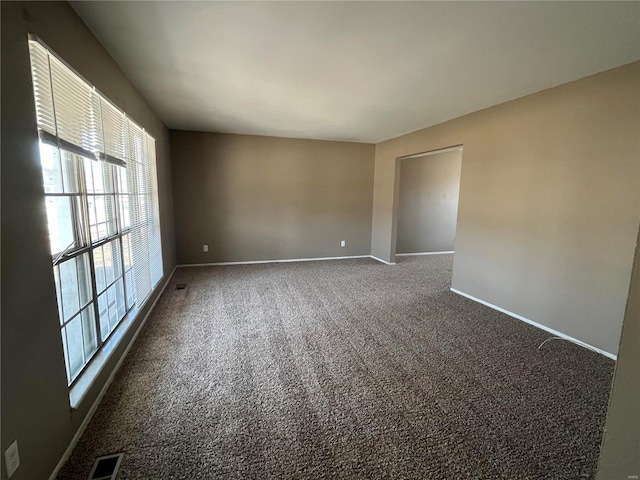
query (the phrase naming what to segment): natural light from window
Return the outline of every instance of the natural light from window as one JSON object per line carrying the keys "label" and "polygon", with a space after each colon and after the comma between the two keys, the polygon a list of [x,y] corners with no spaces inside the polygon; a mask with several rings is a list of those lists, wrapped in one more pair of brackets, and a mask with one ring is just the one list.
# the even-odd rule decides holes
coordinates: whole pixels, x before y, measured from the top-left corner
{"label": "natural light from window", "polygon": [[40,154],[49,234],[62,340],[69,385],[73,384],[93,357],[107,341],[126,315],[142,305],[163,275],[156,172],[155,140],[38,41],[30,40],[33,85],[40,142]]}

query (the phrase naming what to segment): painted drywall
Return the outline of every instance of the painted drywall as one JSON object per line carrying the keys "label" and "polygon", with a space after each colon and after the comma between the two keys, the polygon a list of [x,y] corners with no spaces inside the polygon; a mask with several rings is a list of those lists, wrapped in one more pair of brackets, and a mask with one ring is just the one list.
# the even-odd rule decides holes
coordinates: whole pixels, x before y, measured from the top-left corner
{"label": "painted drywall", "polygon": [[598,480],[639,478],[640,474],[640,397],[640,319],[640,231],[639,229],[634,263],[632,273],[624,323],[622,329],[622,333],[605,427],[605,430],[597,476]]}
{"label": "painted drywall", "polygon": [[[33,96],[27,34],[35,34],[82,75],[156,138],[160,214],[165,274],[172,271],[175,261],[172,188],[169,161],[169,134],[166,128],[107,53],[66,2],[21,3],[1,2],[1,59],[2,63],[1,96],[2,141],[1,186],[2,201],[1,274],[2,295],[1,316],[1,398],[2,420],[1,447],[3,451],[17,438],[21,465],[11,480],[48,479],[146,312],[142,312],[77,410],[70,410],[49,246]],[[3,457],[2,478],[7,478]]]}
{"label": "painted drywall", "polygon": [[460,144],[464,145],[452,286],[458,290],[566,334],[611,353],[617,352],[640,213],[640,143],[637,138],[640,127],[640,61],[484,110],[376,145],[372,239],[372,255],[393,262],[396,240],[398,196],[398,157]]}
{"label": "painted drywall", "polygon": [[462,150],[454,150],[415,158],[401,159],[400,166],[399,203],[398,207],[397,248],[396,253],[432,252],[453,251],[455,238],[461,165],[462,161]]}
{"label": "painted drywall", "polygon": [[[308,140],[242,135],[171,131],[171,144],[175,205],[177,255],[179,264],[186,264],[361,255],[370,254],[370,242],[374,164],[374,146],[369,144]],[[203,252],[203,244],[209,245],[209,252]],[[346,247],[339,246],[342,240],[346,241]]]}

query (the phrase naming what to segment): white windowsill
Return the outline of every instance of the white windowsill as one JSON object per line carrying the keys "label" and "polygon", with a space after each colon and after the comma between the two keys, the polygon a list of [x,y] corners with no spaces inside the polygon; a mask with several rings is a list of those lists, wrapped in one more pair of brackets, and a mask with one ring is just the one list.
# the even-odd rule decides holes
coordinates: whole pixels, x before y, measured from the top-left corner
{"label": "white windowsill", "polygon": [[[149,307],[137,330],[134,334],[117,364],[112,371],[111,375],[102,388],[98,401],[107,389],[121,363],[126,356],[133,343],[163,294],[176,269],[175,265],[173,269],[169,274],[165,274],[152,291],[140,308],[133,307],[127,314],[113,332],[108,340],[90,362],[83,373],[79,377],[69,391],[70,405],[73,410],[77,409],[83,401],[92,386],[105,367],[142,310],[151,302]],[[93,414],[89,413],[88,419]]]}
{"label": "white windowsill", "polygon": [[107,341],[91,360],[85,370],[82,372],[69,391],[70,405],[72,409],[77,409],[86,396],[89,390],[108,362],[137,317],[140,310],[134,307],[127,314],[113,332]]}

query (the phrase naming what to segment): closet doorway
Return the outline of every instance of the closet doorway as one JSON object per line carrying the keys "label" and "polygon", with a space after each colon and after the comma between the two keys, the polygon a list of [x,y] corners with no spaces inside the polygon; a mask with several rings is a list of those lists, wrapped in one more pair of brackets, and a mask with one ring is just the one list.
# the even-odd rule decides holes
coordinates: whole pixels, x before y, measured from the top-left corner
{"label": "closet doorway", "polygon": [[400,162],[399,200],[398,207],[396,249],[396,256],[428,254],[453,253],[455,241],[463,147],[462,145],[404,157]]}

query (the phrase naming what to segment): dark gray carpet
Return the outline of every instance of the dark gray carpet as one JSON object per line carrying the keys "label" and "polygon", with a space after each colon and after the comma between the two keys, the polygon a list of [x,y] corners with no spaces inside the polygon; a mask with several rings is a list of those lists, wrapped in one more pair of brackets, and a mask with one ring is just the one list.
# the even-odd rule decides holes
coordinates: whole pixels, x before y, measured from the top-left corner
{"label": "dark gray carpet", "polygon": [[[85,480],[95,456],[125,452],[118,479],[359,479],[573,479],[594,477],[614,362],[566,341],[554,341],[537,348],[550,334],[449,292],[452,256],[404,257],[396,267],[385,266],[370,259],[178,269],[59,478]],[[188,283],[187,290],[174,290],[176,283]]]}

